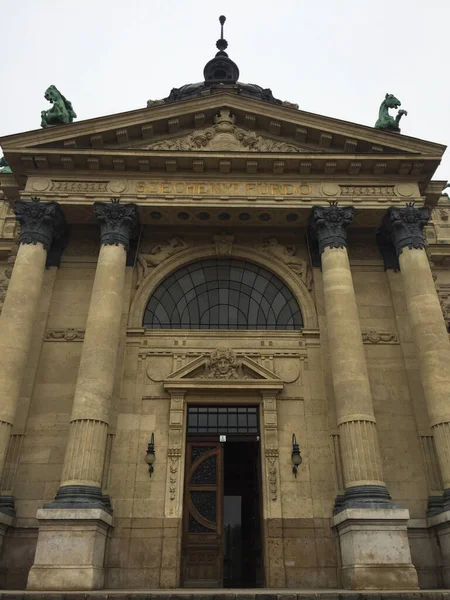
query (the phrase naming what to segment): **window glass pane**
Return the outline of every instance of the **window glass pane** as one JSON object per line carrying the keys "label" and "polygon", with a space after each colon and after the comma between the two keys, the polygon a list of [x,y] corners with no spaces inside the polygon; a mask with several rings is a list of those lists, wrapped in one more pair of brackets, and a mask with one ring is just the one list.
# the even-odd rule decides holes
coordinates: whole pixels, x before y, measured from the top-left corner
{"label": "window glass pane", "polygon": [[161,283],[150,298],[144,314],[143,324],[144,328],[159,329],[163,328],[176,329],[300,329],[303,325],[301,313],[295,298],[289,288],[277,277],[265,269],[254,264],[240,260],[223,258],[199,261],[178,270]]}
{"label": "window glass pane", "polygon": [[189,433],[203,433],[216,434],[239,433],[243,434],[254,433],[258,433],[257,407],[243,406],[222,406],[218,407],[204,406],[199,407],[188,406],[188,429]]}

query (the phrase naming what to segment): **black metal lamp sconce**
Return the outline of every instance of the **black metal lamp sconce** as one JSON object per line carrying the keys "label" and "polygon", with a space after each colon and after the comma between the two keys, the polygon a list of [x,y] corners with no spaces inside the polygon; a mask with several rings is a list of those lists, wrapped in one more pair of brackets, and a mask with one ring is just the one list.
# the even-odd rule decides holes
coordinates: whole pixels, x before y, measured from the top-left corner
{"label": "black metal lamp sconce", "polygon": [[293,433],[292,436],[292,456],[291,456],[293,467],[293,472],[295,476],[296,478],[297,476],[297,472],[298,468],[302,462],[302,457],[300,453],[299,446],[297,442],[295,433]]}
{"label": "black metal lamp sconce", "polygon": [[145,457],[145,462],[148,464],[149,468],[149,476],[151,477],[154,470],[154,465],[156,458],[154,448],[155,448],[154,435],[154,431],[151,436],[151,440],[148,444],[147,453]]}

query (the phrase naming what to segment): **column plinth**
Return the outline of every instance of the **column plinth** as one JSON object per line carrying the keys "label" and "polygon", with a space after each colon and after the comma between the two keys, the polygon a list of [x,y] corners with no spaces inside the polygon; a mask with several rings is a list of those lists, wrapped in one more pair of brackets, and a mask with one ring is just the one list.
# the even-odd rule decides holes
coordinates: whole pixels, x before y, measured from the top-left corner
{"label": "column plinth", "polygon": [[[54,240],[60,238],[64,234],[65,226],[64,215],[56,202],[42,203],[36,199],[30,202],[17,201],[15,205],[16,217],[21,226],[20,244],[0,319],[0,479],[4,468],[11,431],[13,427],[29,352],[31,346],[33,329],[43,282],[47,253]],[[0,496],[0,511],[9,514],[14,514],[14,504],[12,496]]]}
{"label": "column plinth", "polygon": [[353,217],[354,207],[341,208],[333,203],[329,208],[313,207],[311,224],[319,243],[321,258],[328,344],[337,420],[340,440],[345,493],[336,500],[333,524],[339,536],[341,553],[341,574],[345,587],[352,589],[418,589],[417,573],[412,563],[407,537],[408,511],[400,508],[393,503],[385,484],[372,398],[355,295],[346,245],[346,230]]}

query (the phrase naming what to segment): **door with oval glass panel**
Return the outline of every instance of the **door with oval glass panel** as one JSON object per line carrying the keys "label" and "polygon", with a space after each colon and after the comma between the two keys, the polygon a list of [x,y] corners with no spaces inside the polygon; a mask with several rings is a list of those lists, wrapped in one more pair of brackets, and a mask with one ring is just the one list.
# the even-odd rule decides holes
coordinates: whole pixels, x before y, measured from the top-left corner
{"label": "door with oval glass panel", "polygon": [[182,564],[183,586],[188,587],[221,587],[222,583],[223,559],[223,482],[222,459],[223,449],[220,443],[206,442],[187,442],[186,449],[186,469],[183,520],[183,560]]}

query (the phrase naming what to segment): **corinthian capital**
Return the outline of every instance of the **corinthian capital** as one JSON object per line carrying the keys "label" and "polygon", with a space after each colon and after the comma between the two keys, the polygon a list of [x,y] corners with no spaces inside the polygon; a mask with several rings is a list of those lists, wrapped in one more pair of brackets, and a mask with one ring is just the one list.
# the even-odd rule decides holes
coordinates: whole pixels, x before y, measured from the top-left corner
{"label": "corinthian capital", "polygon": [[99,202],[94,203],[94,209],[95,215],[101,226],[101,245],[117,245],[122,244],[127,252],[129,248],[130,241],[137,236],[139,228],[139,217],[136,204],[120,204],[118,200],[112,200],[110,204]]}
{"label": "corinthian capital", "polygon": [[14,208],[17,220],[20,224],[21,228],[20,235],[20,243],[25,244],[35,244],[39,243],[43,244],[44,248],[48,251],[53,241],[61,238],[65,234],[66,225],[64,215],[58,203],[54,202],[40,202],[40,198],[32,198],[30,202],[26,202],[21,200],[16,201]]}
{"label": "corinthian capital", "polygon": [[320,254],[328,247],[337,248],[345,248],[347,245],[347,228],[352,221],[355,209],[351,206],[345,207],[339,207],[333,203],[329,207],[313,206],[311,217],[311,223],[312,229],[318,239]]}
{"label": "corinthian capital", "polygon": [[381,233],[392,240],[398,256],[406,246],[411,249],[423,249],[425,246],[424,228],[430,217],[430,209],[427,207],[416,208],[412,202],[403,208],[390,206],[383,220],[381,228]]}

